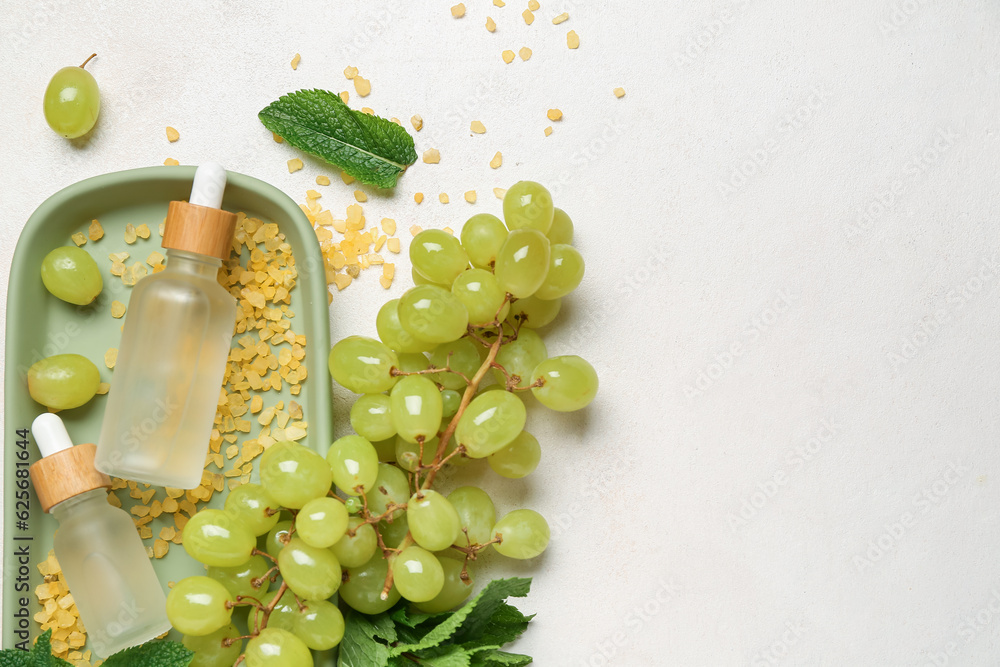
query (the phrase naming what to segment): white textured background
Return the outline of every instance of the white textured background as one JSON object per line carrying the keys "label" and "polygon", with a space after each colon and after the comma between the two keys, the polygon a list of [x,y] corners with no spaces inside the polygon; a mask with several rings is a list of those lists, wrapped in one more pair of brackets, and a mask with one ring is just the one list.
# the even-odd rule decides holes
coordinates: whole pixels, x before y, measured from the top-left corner
{"label": "white textured background", "polygon": [[[533,654],[538,665],[994,665],[1000,658],[1000,462],[997,178],[1000,6],[991,0],[697,2],[546,0],[530,28],[519,17],[527,1],[466,0],[468,16],[453,21],[446,2],[224,1],[151,3],[1,0],[0,10],[0,262],[5,276],[18,231],[34,208],[56,190],[88,176],[175,159],[187,164],[213,159],[277,185],[301,202],[321,164],[289,176],[284,162],[296,152],[272,142],[255,113],[280,94],[302,87],[349,88],[341,70],[355,64],[374,86],[364,103],[383,115],[426,119],[416,147],[441,149],[440,165],[415,164],[391,197],[371,196],[368,217],[393,216],[402,226],[459,226],[472,212],[500,212],[490,190],[527,177],[547,183],[577,224],[577,244],[589,262],[585,282],[548,335],[550,353],[579,353],[597,366],[603,383],[596,403],[582,414],[552,417],[533,410],[529,426],[544,444],[542,468],[522,483],[485,478],[503,511],[524,504],[541,510],[553,523],[554,543],[538,562],[506,571],[534,574],[533,594],[522,605],[539,616],[516,650]],[[82,61],[91,52],[105,107],[90,142],[69,143],[47,129],[41,111],[42,90],[55,69]],[[374,316],[385,295],[373,270],[333,300],[333,337],[374,332]],[[504,66],[499,52],[527,45],[535,51],[532,60]],[[335,180],[322,202],[343,209],[350,191]],[[566,113],[550,138],[542,135],[550,106]],[[405,257],[390,295],[398,296],[408,283]],[[572,27],[583,39],[579,51],[567,50],[564,33]],[[469,136],[473,118],[486,123],[485,136]],[[496,172],[486,164],[497,149],[506,161]],[[181,141],[167,144],[164,126],[179,128]],[[573,18],[559,27],[549,20],[565,8]],[[336,413],[342,430],[347,397],[340,395]],[[479,204],[461,201],[467,189],[479,190]],[[500,25],[493,35],[482,26],[488,14]],[[411,201],[415,190],[429,195],[420,208]],[[288,66],[296,51],[303,56],[298,72]]]}

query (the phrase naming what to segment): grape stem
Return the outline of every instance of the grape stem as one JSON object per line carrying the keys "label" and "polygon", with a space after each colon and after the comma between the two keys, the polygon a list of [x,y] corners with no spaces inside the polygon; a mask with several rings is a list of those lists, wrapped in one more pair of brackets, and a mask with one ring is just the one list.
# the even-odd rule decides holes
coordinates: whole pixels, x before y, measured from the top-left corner
{"label": "grape stem", "polygon": [[252,550],[251,555],[258,555],[266,558],[270,560],[277,565],[278,562],[276,558],[266,551],[262,551],[255,548]]}
{"label": "grape stem", "polygon": [[94,53],[88,57],[80,66],[81,69],[85,67],[90,61],[91,60],[97,56],[97,55],[98,54]]}
{"label": "grape stem", "polygon": [[254,636],[258,635],[262,629],[266,628],[270,615],[277,605],[284,594],[288,589],[287,583],[283,581],[276,593],[275,596],[267,606],[263,607],[263,613],[259,624],[255,630]]}

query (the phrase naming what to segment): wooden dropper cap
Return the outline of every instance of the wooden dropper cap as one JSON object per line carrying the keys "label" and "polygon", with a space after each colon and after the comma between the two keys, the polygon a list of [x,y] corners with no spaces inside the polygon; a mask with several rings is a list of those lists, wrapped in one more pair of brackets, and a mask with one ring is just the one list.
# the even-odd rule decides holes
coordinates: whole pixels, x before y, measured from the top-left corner
{"label": "wooden dropper cap", "polygon": [[226,170],[218,163],[206,163],[197,168],[189,202],[179,201],[170,202],[164,228],[162,244],[164,248],[186,251],[226,260],[230,256],[237,219],[236,214],[220,209],[226,182]]}
{"label": "wooden dropper cap", "polygon": [[32,423],[32,431],[43,457],[32,465],[29,470],[33,485],[44,512],[48,513],[52,507],[66,500],[86,492],[111,486],[111,478],[95,469],[96,445],[90,443],[73,446],[62,420],[54,414],[44,412]]}

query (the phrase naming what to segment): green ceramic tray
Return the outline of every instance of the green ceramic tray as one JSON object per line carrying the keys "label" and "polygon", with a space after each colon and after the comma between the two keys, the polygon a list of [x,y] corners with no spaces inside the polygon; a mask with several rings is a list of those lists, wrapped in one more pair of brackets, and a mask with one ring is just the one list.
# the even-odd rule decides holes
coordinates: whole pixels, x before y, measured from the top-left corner
{"label": "green ceramic tray", "polygon": [[[187,200],[195,167],[153,167],[101,175],[67,187],[46,200],[27,221],[16,246],[9,278],[6,328],[4,472],[5,488],[3,527],[3,647],[29,646],[39,627],[32,617],[40,609],[33,592],[41,580],[36,566],[50,551],[57,521],[42,512],[27,477],[28,466],[40,456],[28,430],[33,419],[44,409],[28,396],[25,379],[26,369],[36,360],[54,354],[72,352],[87,356],[101,369],[102,381],[112,382],[112,372],[104,365],[104,351],[119,344],[121,321],[110,317],[110,304],[113,298],[127,304],[130,288],[109,273],[108,253],[126,250],[140,262],[160,247],[157,229],[171,200]],[[326,359],[329,343],[328,299],[322,258],[312,227],[298,206],[281,191],[257,179],[230,172],[223,207],[276,223],[292,247],[300,275],[292,294],[293,330],[307,336],[305,363],[310,374],[298,397],[268,391],[265,404],[293,398],[302,406],[310,428],[306,442],[323,453],[332,441],[331,384],[327,379]],[[94,305],[79,308],[51,296],[44,288],[39,275],[41,259],[54,247],[71,244],[71,233],[86,232],[92,218],[104,225],[105,238],[84,246],[97,260],[103,274],[105,290]],[[107,396],[99,396],[83,407],[59,413],[76,443],[96,442]],[[162,585],[204,570],[175,544],[166,558],[153,561]],[[126,245],[123,234],[127,223],[148,225],[152,231],[149,239]],[[333,655],[317,656],[317,667],[334,664]],[[157,518],[152,524],[154,536],[167,521]],[[216,494],[209,506],[221,506],[224,494]],[[127,510],[133,500],[119,492]]]}

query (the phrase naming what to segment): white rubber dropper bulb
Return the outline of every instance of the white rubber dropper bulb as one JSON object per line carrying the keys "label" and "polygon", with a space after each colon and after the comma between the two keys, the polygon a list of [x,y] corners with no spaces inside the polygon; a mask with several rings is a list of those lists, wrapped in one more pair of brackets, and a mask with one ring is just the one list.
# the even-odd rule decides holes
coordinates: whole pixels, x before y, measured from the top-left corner
{"label": "white rubber dropper bulb", "polygon": [[57,415],[50,413],[43,413],[34,420],[31,427],[31,431],[43,457],[47,457],[73,447],[73,443],[62,420]]}
{"label": "white rubber dropper bulb", "polygon": [[214,162],[208,162],[199,166],[196,170],[189,202],[191,204],[203,206],[217,209],[221,208],[223,196],[227,181],[226,170],[221,164]]}

